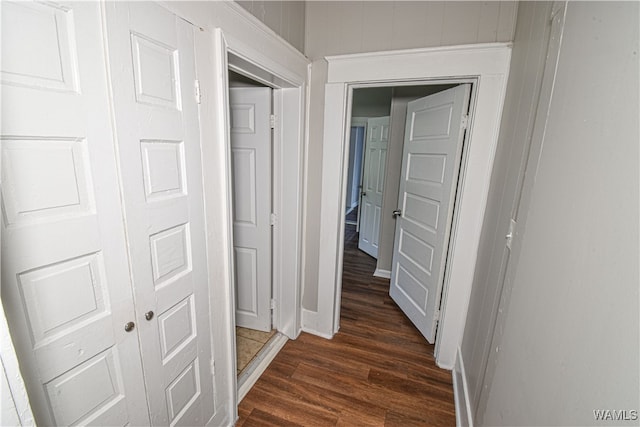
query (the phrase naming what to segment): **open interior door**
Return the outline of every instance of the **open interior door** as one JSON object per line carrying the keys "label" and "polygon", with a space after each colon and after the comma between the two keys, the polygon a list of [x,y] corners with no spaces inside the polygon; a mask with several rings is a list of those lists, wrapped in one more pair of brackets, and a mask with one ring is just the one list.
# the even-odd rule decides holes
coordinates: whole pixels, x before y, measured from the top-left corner
{"label": "open interior door", "polygon": [[365,154],[362,197],[360,207],[361,211],[358,248],[376,259],[378,255],[380,222],[381,220],[382,200],[385,172],[386,158],[389,136],[389,123],[389,116],[369,119],[366,133]]}
{"label": "open interior door", "polygon": [[453,207],[459,172],[471,86],[464,84],[408,103],[398,205],[394,247],[390,292],[392,298],[426,338],[430,343],[434,343],[445,268],[447,250],[453,213]]}
{"label": "open interior door", "polygon": [[236,326],[265,331],[271,331],[271,227],[270,223],[271,205],[271,129],[269,124],[271,111],[271,88],[265,87],[230,87],[231,151],[233,182],[233,199],[234,251],[236,274]]}

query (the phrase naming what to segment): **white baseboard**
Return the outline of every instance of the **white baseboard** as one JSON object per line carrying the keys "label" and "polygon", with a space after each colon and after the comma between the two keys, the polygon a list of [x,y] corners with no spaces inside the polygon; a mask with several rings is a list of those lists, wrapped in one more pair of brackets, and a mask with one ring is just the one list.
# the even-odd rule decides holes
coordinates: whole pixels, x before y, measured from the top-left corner
{"label": "white baseboard", "polygon": [[456,417],[456,426],[461,427],[473,427],[473,420],[471,408],[471,402],[469,396],[467,378],[464,367],[464,363],[462,357],[460,348],[458,346],[455,366],[452,372],[454,393],[454,398]]}
{"label": "white baseboard", "polygon": [[379,269],[377,267],[373,274],[373,276],[378,277],[390,279],[391,277],[391,271],[387,270]]}
{"label": "white baseboard", "polygon": [[284,346],[289,339],[281,333],[278,333],[269,340],[265,346],[256,357],[245,369],[238,379],[238,403],[242,401],[242,400],[260,377],[279,352]]}
{"label": "white baseboard", "polygon": [[302,309],[301,313],[302,323],[301,329],[305,332],[328,339],[333,339],[333,334],[326,334],[328,333],[318,331],[317,325],[318,325],[318,312]]}

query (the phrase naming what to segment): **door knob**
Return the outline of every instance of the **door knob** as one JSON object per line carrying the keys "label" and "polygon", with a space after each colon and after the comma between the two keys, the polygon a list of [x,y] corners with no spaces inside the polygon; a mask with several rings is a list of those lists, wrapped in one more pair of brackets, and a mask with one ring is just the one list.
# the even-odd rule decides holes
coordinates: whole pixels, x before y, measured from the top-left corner
{"label": "door knob", "polygon": [[395,218],[402,215],[402,210],[394,210],[393,213],[393,217]]}
{"label": "door knob", "polygon": [[148,321],[152,320],[152,319],[154,316],[154,312],[152,311],[147,311],[149,312],[145,313],[145,319]]}
{"label": "door knob", "polygon": [[133,322],[129,322],[125,324],[124,330],[127,332],[131,332],[135,327],[135,323]]}
{"label": "door knob", "polygon": [[362,195],[362,197],[365,197],[366,196],[366,192],[363,192]]}

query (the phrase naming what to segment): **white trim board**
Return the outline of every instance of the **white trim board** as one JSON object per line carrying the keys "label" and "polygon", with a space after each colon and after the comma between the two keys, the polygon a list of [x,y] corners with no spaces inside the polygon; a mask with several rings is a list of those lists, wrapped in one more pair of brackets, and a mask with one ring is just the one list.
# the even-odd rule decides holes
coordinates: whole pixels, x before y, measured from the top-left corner
{"label": "white trim board", "polygon": [[330,334],[320,331],[317,326],[318,322],[317,320],[318,316],[318,312],[309,310],[302,308],[302,318],[303,320],[302,331],[314,335],[319,336],[323,338],[330,339],[334,336]]}
{"label": "white trim board", "polygon": [[[321,205],[321,221],[318,287],[318,309],[314,321],[314,329],[323,335],[333,336],[339,328],[343,252],[345,175],[348,158],[347,148],[351,93],[354,86],[401,85],[465,81],[474,80],[472,104],[473,117],[469,126],[468,146],[461,171],[456,217],[453,226],[442,299],[442,316],[436,339],[435,356],[439,366],[449,369],[454,367],[456,350],[462,339],[489,186],[508,74],[512,46],[507,43],[483,44],[408,50],[328,57],[328,82],[325,87],[325,111]],[[335,174],[336,164],[343,173]],[[303,330],[307,323],[303,315]]]}
{"label": "white trim board", "polygon": [[376,269],[373,274],[374,277],[377,277],[389,279],[391,278],[391,272],[390,270],[386,270],[377,268]]}
{"label": "white trim board", "polygon": [[456,426],[460,427],[465,426],[473,427],[473,413],[471,409],[471,402],[469,396],[468,383],[460,348],[458,347],[455,367],[452,372],[456,418]]}

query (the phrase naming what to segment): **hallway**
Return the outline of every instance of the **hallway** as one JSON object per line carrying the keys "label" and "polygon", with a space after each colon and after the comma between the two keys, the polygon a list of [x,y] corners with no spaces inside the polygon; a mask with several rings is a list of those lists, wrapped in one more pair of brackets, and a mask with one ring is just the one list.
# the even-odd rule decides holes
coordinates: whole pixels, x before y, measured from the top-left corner
{"label": "hallway", "polygon": [[428,344],[388,296],[389,280],[372,277],[375,266],[375,260],[357,249],[357,236],[354,226],[346,226],[341,328],[331,341],[304,333],[296,341],[289,341],[267,369],[239,406],[239,426],[277,426],[294,425],[313,426],[336,425],[350,426],[373,425],[383,426],[455,425],[455,416],[451,372],[436,367],[433,355],[433,346]]}

